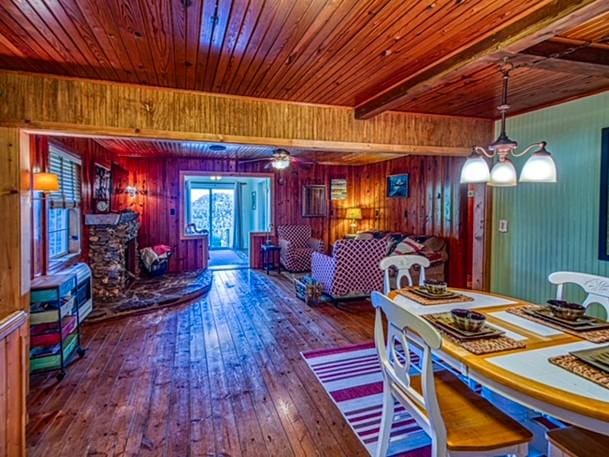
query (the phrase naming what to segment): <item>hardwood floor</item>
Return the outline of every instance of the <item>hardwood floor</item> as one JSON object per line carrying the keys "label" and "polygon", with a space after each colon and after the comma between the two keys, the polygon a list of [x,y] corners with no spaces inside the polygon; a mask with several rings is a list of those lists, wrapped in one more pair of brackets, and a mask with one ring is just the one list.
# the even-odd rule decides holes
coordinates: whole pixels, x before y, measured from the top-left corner
{"label": "hardwood floor", "polygon": [[343,311],[328,305],[311,309],[295,298],[291,283],[284,278],[249,270],[215,271],[214,284],[208,298],[180,307],[85,327],[86,358],[73,364],[63,382],[57,383],[52,375],[33,377],[29,402],[30,417],[28,439],[30,457],[47,456],[265,456],[366,456],[366,452],[300,356],[300,351],[372,341],[373,314],[369,303],[358,303]]}

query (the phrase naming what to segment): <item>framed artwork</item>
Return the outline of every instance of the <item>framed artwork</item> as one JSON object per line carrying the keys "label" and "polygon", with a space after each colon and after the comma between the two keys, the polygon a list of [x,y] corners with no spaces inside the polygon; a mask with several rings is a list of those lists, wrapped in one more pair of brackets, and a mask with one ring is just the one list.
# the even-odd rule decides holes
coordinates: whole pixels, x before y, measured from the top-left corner
{"label": "framed artwork", "polygon": [[609,260],[609,127],[602,130],[601,155],[600,189],[599,202],[600,200],[599,223],[599,260]]}
{"label": "framed artwork", "polygon": [[323,217],[327,215],[326,194],[326,185],[304,185],[302,191],[302,217]]}
{"label": "framed artwork", "polygon": [[95,175],[94,179],[93,196],[93,201],[95,212],[100,213],[105,213],[110,211],[111,185],[111,170],[101,164],[95,163],[94,168]]}
{"label": "framed artwork", "polygon": [[387,197],[394,198],[407,198],[409,195],[409,174],[398,174],[396,175],[391,175],[387,177]]}
{"label": "framed artwork", "polygon": [[332,200],[347,200],[347,179],[331,179],[330,190],[331,195],[330,198]]}
{"label": "framed artwork", "polygon": [[256,191],[252,191],[251,194],[251,207],[252,211],[255,211],[257,208],[257,196]]}

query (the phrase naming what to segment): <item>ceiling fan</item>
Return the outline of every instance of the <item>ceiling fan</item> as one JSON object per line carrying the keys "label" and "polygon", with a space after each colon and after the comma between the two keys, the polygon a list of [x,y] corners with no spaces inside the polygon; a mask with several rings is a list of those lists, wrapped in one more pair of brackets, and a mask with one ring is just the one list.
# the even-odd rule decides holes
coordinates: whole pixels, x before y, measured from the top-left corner
{"label": "ceiling fan", "polygon": [[306,161],[298,158],[291,155],[289,151],[280,148],[273,151],[271,157],[266,157],[240,161],[239,164],[252,163],[262,161],[270,161],[264,167],[264,169],[273,169],[279,171],[284,170],[290,167],[292,163],[309,164],[314,164],[314,162]]}

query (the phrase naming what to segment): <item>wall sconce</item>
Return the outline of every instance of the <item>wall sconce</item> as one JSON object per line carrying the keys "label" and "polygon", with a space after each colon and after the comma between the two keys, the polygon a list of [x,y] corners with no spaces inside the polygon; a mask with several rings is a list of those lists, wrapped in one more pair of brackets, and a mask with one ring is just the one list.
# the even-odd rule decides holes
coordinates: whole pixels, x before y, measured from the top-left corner
{"label": "wall sconce", "polygon": [[147,195],[147,191],[139,191],[136,186],[126,186],[124,190],[117,190],[117,193],[121,193],[126,194],[131,198],[134,198],[139,195]]}
{"label": "wall sconce", "polygon": [[33,181],[32,190],[36,192],[40,192],[43,194],[43,198],[48,194],[53,192],[57,192],[60,190],[59,181],[59,176],[53,173],[41,172],[33,172]]}
{"label": "wall sconce", "polygon": [[137,194],[137,188],[134,186],[127,186],[125,189],[125,193],[131,198],[135,198]]}

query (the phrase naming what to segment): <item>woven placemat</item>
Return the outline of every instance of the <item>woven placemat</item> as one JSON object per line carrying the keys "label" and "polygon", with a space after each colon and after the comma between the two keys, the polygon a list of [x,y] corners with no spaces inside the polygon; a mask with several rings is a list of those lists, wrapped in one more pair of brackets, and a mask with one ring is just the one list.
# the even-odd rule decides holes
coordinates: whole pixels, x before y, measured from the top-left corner
{"label": "woven placemat", "polygon": [[470,302],[474,300],[473,298],[460,294],[452,298],[442,299],[429,299],[417,294],[412,292],[412,288],[405,288],[395,291],[399,294],[422,305],[442,305],[454,303],[461,303]]}
{"label": "woven placemat", "polygon": [[464,341],[460,340],[443,330],[441,326],[435,325],[434,321],[434,317],[446,313],[440,313],[436,314],[431,314],[423,316],[426,319],[437,329],[439,330],[443,337],[449,340],[455,344],[462,347],[475,355],[479,355],[507,351],[517,349],[525,348],[526,346],[523,342],[515,340],[506,336],[502,336],[489,338],[482,338]]}
{"label": "woven placemat", "polygon": [[529,320],[561,331],[595,343],[604,343],[609,342],[609,329],[578,331],[573,330],[543,319],[532,316],[524,312],[525,309],[534,309],[539,307],[534,305],[530,305],[528,306],[523,306],[510,308],[506,311]]}
{"label": "woven placemat", "polygon": [[609,373],[600,370],[572,355],[563,355],[549,358],[549,362],[570,372],[609,389]]}

